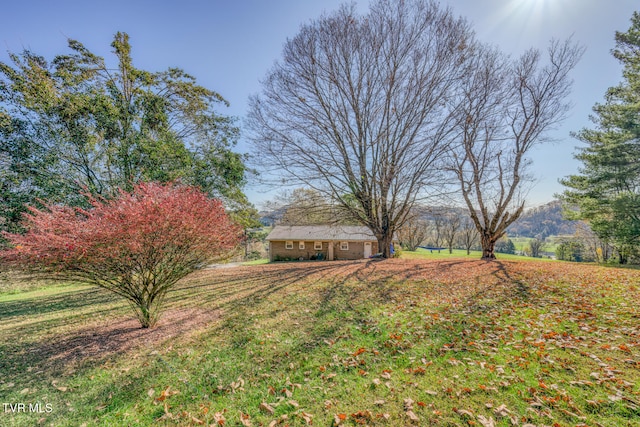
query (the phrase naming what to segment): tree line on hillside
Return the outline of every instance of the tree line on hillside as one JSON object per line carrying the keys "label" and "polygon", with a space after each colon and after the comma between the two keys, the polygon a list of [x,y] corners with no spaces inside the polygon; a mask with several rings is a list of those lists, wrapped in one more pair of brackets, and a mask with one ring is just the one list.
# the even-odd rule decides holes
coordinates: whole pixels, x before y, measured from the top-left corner
{"label": "tree line on hillside", "polygon": [[561,201],[555,200],[546,204],[526,210],[517,221],[510,225],[507,230],[507,234],[511,236],[529,237],[534,238],[544,239],[550,236],[565,235],[573,235],[576,231],[577,221],[569,220],[565,218],[565,208]]}

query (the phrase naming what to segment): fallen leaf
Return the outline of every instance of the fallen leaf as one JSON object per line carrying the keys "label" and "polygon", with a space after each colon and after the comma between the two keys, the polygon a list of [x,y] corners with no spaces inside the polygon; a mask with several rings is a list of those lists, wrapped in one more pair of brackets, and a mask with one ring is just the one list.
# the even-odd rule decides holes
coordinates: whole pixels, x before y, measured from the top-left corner
{"label": "fallen leaf", "polygon": [[477,419],[480,424],[484,427],[495,427],[495,422],[493,418],[491,417],[488,418],[488,419],[482,415],[478,415]]}
{"label": "fallen leaf", "polygon": [[353,357],[355,357],[367,351],[365,348],[360,348],[353,353]]}
{"label": "fallen leaf", "polygon": [[222,412],[216,412],[214,415],[214,420],[218,426],[224,426],[224,425],[226,422],[226,420]]}
{"label": "fallen leaf", "polygon": [[245,427],[252,427],[252,423],[248,414],[244,414],[243,412],[240,412],[240,420],[241,424]]}
{"label": "fallen leaf", "polygon": [[305,412],[300,412],[300,416],[304,419],[308,426],[312,424],[312,419],[313,415],[310,414]]}
{"label": "fallen leaf", "polygon": [[411,410],[407,410],[406,413],[407,417],[413,422],[415,422],[419,421],[419,417]]}
{"label": "fallen leaf", "polygon": [[267,403],[266,402],[262,402],[260,405],[260,409],[272,415],[273,415],[275,411],[274,408]]}

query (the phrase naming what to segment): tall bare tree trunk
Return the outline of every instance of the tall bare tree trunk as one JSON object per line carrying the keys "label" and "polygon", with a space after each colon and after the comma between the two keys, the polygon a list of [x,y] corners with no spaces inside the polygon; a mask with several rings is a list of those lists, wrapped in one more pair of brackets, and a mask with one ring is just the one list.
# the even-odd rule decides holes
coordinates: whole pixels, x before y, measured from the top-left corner
{"label": "tall bare tree trunk", "polygon": [[494,250],[496,241],[497,241],[494,235],[490,234],[485,234],[483,233],[481,237],[482,255],[482,259],[487,260],[492,260],[496,259]]}
{"label": "tall bare tree trunk", "polygon": [[384,234],[376,236],[378,241],[378,249],[382,254],[383,258],[392,258],[391,249],[391,245],[393,241],[393,237],[389,232]]}

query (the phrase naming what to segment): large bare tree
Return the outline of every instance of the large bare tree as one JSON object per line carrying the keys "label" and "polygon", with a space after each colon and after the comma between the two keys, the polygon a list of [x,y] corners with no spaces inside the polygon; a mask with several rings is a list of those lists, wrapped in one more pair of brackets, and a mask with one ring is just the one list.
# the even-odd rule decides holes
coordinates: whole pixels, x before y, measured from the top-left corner
{"label": "large bare tree", "polygon": [[322,17],[303,26],[295,37],[286,42],[282,57],[264,79],[262,93],[252,98],[247,123],[262,166],[276,173],[281,183],[297,185],[304,184],[328,196],[344,208],[352,218],[369,227],[377,238],[382,255],[388,258],[392,235],[405,221],[416,201],[441,186],[442,159],[453,128],[450,104],[462,76],[467,50],[473,36],[466,22],[428,0],[381,1],[372,4],[368,14],[360,16],[353,7],[344,6],[336,12]]}
{"label": "large bare tree", "polygon": [[477,45],[468,63],[469,72],[461,91],[461,101],[459,105],[459,144],[452,145],[451,168],[459,183],[462,196],[470,212],[471,217],[479,233],[483,259],[495,259],[494,247],[497,240],[504,235],[506,228],[520,216],[524,209],[526,192],[533,179],[527,172],[528,161],[527,156],[533,146],[546,140],[547,131],[563,120],[570,106],[566,100],[572,84],[569,74],[583,53],[583,49],[569,40],[564,42],[552,41],[548,49],[548,57],[546,63],[541,52],[533,49],[526,52],[519,58],[512,59],[491,48]]}

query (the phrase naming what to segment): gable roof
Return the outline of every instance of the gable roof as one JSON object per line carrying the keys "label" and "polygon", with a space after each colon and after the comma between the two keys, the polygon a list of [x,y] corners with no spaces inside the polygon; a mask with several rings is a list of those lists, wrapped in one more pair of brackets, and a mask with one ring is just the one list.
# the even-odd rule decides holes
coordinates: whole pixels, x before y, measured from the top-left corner
{"label": "gable roof", "polygon": [[281,226],[274,227],[265,240],[271,241],[276,240],[315,241],[337,240],[335,241],[376,241],[376,238],[368,227],[364,226],[317,225],[309,226]]}

